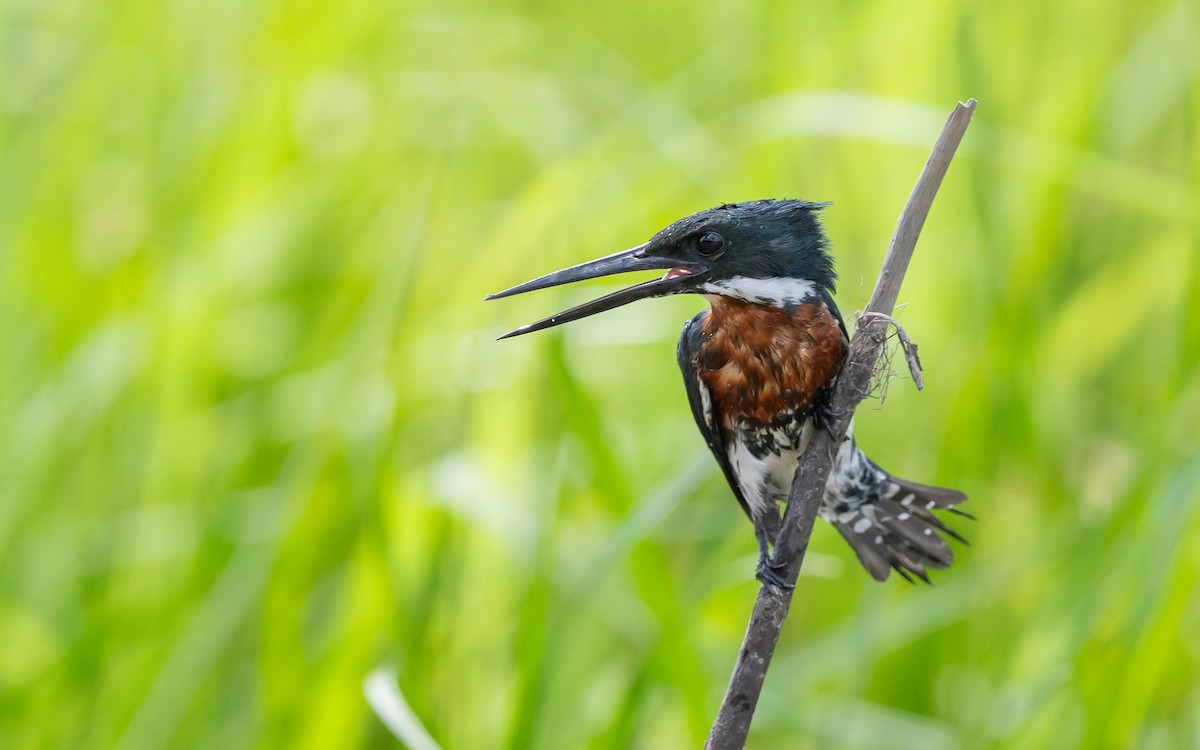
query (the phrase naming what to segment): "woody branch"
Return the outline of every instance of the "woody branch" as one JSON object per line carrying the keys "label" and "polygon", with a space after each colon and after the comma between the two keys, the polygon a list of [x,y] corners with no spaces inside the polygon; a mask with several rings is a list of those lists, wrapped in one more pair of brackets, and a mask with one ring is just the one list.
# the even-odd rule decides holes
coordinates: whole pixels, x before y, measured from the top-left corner
{"label": "woody branch", "polygon": [[[784,576],[790,584],[797,580],[836,450],[843,441],[855,408],[867,396],[874,367],[884,348],[899,289],[931,204],[974,112],[976,101],[971,99],[956,106],[944,126],[900,216],[870,300],[851,339],[848,356],[830,397],[832,418],[827,430],[817,430],[798,464],[781,528],[775,543],[773,562],[786,563]],[[714,750],[738,750],[744,746],[762,686],[795,590],[763,585],[760,589],[731,678],[705,747]]]}

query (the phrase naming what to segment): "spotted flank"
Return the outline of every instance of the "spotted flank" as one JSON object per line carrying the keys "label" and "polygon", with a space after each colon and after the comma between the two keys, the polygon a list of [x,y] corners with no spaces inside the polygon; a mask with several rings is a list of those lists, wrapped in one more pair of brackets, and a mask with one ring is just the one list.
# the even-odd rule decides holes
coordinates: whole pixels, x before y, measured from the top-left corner
{"label": "spotted flank", "polygon": [[914,483],[890,475],[867,458],[849,438],[839,451],[836,464],[828,482],[820,514],[841,533],[853,549],[864,568],[877,580],[885,580],[893,569],[910,582],[915,577],[929,582],[927,570],[945,568],[952,563],[954,556],[945,536],[965,543],[965,539],[935,515],[934,510],[945,510],[962,515],[955,507],[967,498],[959,491]]}

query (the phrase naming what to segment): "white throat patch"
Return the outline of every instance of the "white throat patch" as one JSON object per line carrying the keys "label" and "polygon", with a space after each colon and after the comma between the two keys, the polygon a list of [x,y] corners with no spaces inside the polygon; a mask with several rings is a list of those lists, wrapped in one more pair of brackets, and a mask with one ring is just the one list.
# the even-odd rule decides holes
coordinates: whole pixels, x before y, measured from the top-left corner
{"label": "white throat patch", "polygon": [[777,306],[794,305],[818,296],[816,284],[808,280],[777,277],[773,278],[759,278],[735,277],[730,279],[708,282],[700,287],[700,292],[735,298],[748,302],[760,304],[771,304]]}

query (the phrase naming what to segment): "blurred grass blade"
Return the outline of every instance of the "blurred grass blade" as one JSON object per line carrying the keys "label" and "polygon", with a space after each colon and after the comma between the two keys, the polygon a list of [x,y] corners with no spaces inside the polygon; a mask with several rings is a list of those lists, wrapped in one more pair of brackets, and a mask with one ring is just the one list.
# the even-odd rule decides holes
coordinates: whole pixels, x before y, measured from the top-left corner
{"label": "blurred grass blade", "polygon": [[363,692],[367,701],[375,713],[394,735],[411,750],[440,750],[440,746],[434,741],[410,707],[399,688],[397,675],[394,669],[382,666],[369,673],[363,683]]}

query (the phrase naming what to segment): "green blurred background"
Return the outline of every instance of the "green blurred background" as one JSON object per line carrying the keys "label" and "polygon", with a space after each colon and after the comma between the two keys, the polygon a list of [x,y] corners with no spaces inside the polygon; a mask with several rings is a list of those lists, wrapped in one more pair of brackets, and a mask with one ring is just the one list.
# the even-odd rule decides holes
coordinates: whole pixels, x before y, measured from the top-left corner
{"label": "green blurred background", "polygon": [[834,2],[578,3],[10,0],[0,8],[0,347],[0,746],[7,748],[390,748],[399,744],[363,699],[363,678],[382,666],[432,737],[448,748],[688,748],[700,745],[719,701],[755,594],[753,536],[693,426],[674,361],[675,335],[700,298],[650,301],[545,334],[496,343],[495,335],[611,287],[603,282],[483,305],[483,295],[552,269],[632,246],[677,217],[726,201],[781,196],[835,201],[825,215],[842,274],[838,300],[848,315],[864,305],[899,211],[953,102],[974,95],[980,108],[931,215],[903,290],[901,321],[922,347],[927,390],[894,381],[884,409],[869,401],[858,414],[859,443],[896,474],[967,490],[971,547],[929,587],[871,581],[836,534],[821,524],[753,727],[756,748],[1200,748],[1200,292],[1197,226],[1200,8],[1193,2]]}

